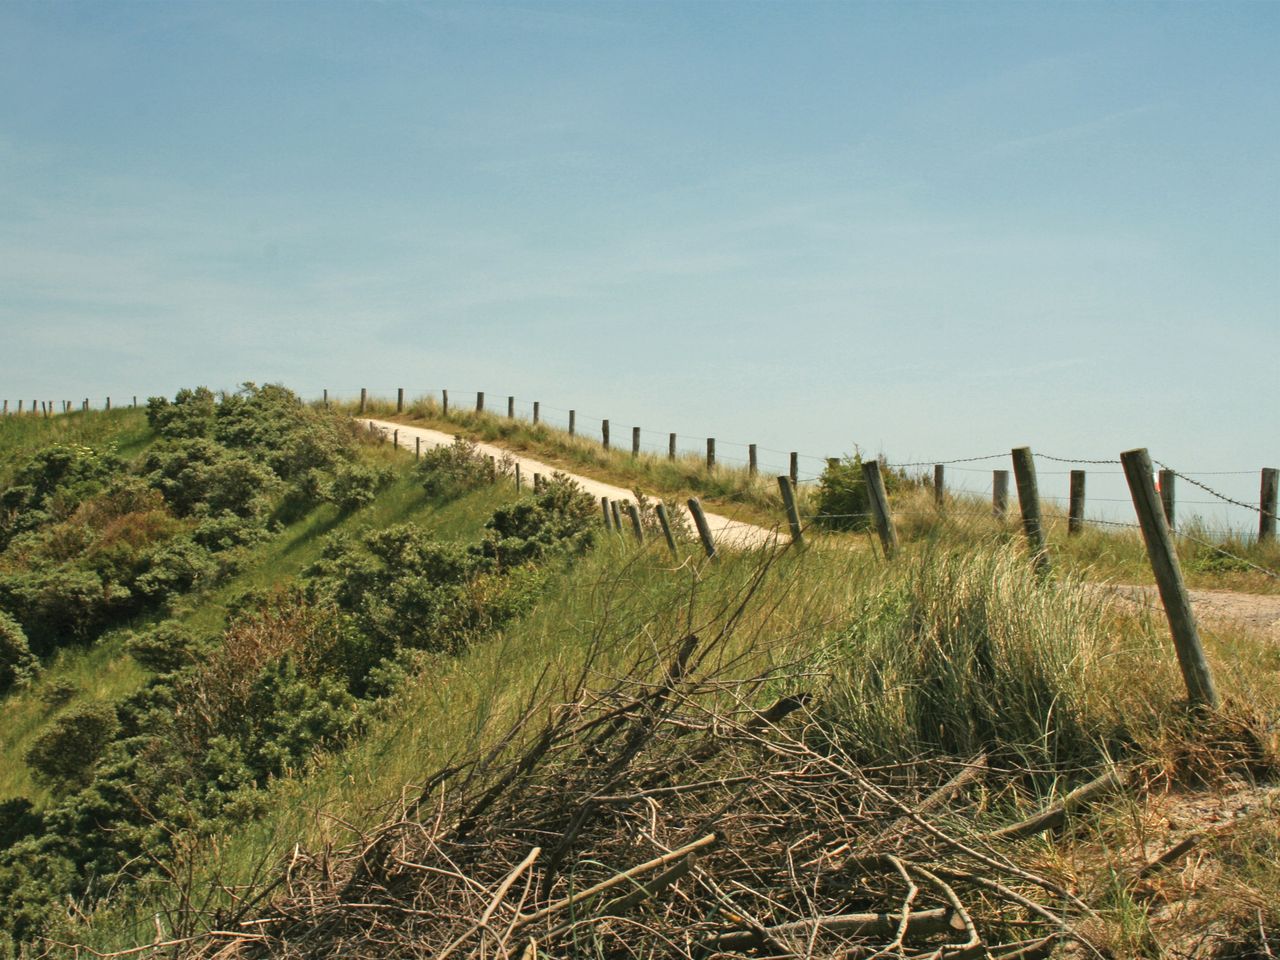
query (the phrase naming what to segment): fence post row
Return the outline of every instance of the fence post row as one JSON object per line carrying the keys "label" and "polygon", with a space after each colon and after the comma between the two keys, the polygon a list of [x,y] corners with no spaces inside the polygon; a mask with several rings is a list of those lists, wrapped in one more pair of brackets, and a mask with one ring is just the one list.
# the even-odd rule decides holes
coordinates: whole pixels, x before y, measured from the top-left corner
{"label": "fence post row", "polygon": [[1276,468],[1263,468],[1261,472],[1259,541],[1269,541],[1275,539],[1277,510],[1277,494],[1280,487],[1280,471]]}
{"label": "fence post row", "polygon": [[694,497],[688,499],[688,507],[692,516],[705,552],[709,560],[715,560],[717,556],[715,545],[710,529],[698,498]]}
{"label": "fence post row", "polygon": [[1068,535],[1078,535],[1084,528],[1086,485],[1086,471],[1077,469],[1070,471],[1069,502],[1068,517]]}
{"label": "fence post row", "polygon": [[1171,532],[1163,512],[1161,500],[1154,486],[1151,460],[1145,447],[1121,453],[1121,459],[1168,621],[1189,698],[1192,703],[1216,709],[1220,703],[1203,650],[1195,621],[1178,562]]}
{"label": "fence post row", "polygon": [[898,542],[878,461],[873,459],[863,463],[862,468],[863,475],[868,487],[869,499],[877,529],[886,559],[892,558],[897,552]]}
{"label": "fence post row", "polygon": [[788,476],[779,474],[777,481],[787,517],[792,541],[797,547],[803,549],[803,535],[794,493],[794,488]]}
{"label": "fence post row", "polygon": [[945,468],[944,464],[935,464],[933,481],[935,504],[940,509],[944,507],[944,474]]}
{"label": "fence post row", "polygon": [[1034,460],[1031,449],[1026,447],[1012,449],[1013,467],[1024,531],[1032,554],[1032,561],[1037,573],[1047,574],[1051,567],[1043,529]]}

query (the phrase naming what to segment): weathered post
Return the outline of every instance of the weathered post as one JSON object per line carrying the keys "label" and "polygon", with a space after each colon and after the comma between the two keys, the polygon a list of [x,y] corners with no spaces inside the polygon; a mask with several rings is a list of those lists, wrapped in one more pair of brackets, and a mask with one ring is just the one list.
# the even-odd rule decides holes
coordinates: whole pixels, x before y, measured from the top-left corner
{"label": "weathered post", "polygon": [[758,467],[757,444],[753,443],[748,445],[748,468],[749,476],[755,477],[758,473]]}
{"label": "weathered post", "polygon": [[105,398],[105,411],[109,412],[111,409],[111,399],[109,396]]}
{"label": "weathered post", "polygon": [[540,401],[533,401],[533,412],[532,421],[535,426],[539,424],[540,420]]}
{"label": "weathered post", "polygon": [[8,417],[8,410],[9,402],[6,398],[3,402],[3,415]]}
{"label": "weathered post", "polygon": [[1071,470],[1070,475],[1069,492],[1068,535],[1076,535],[1083,531],[1084,523],[1086,488],[1086,472],[1082,470]]}
{"label": "weathered post", "polygon": [[798,453],[794,451],[790,453],[789,464],[789,476],[793,484],[798,484],[799,473],[798,466]]}
{"label": "weathered post", "polygon": [[509,419],[514,419],[515,415],[515,400],[514,396],[508,396],[507,401],[507,415]]}
{"label": "weathered post", "polygon": [[864,479],[867,484],[871,508],[886,559],[892,558],[897,552],[898,542],[882,477],[878,460],[872,459],[863,463],[862,468]]}
{"label": "weathered post", "polygon": [[1051,567],[1043,529],[1034,460],[1031,449],[1026,447],[1012,449],[1013,467],[1024,531],[1032,557],[1033,565],[1038,573],[1045,574]]}
{"label": "weathered post", "polygon": [[706,464],[709,471],[714,470],[716,461],[715,450],[715,438],[708,438],[706,442]]}
{"label": "weathered post", "polygon": [[632,524],[633,533],[638,544],[644,545],[644,536],[640,512],[637,505],[628,501],[627,508]]}
{"label": "weathered post", "polygon": [[944,506],[945,495],[944,478],[945,464],[935,464],[934,469],[933,481],[935,505],[940,511]]}
{"label": "weathered post", "polygon": [[673,461],[676,459],[677,453],[677,434],[673,432],[669,433],[668,450],[668,460]]}
{"label": "weathered post", "polygon": [[717,555],[713,538],[710,529],[698,498],[694,497],[688,499],[688,507],[693,519],[705,552],[709,560],[715,560]]}
{"label": "weathered post", "polygon": [[664,537],[671,553],[674,558],[678,559],[678,553],[676,544],[667,511],[664,503],[659,499],[655,508]]}
{"label": "weathered post", "polygon": [[608,497],[604,496],[600,497],[603,517],[603,522],[606,529],[611,529],[610,504]]}
{"label": "weathered post", "polygon": [[1007,514],[1008,502],[1009,474],[1008,470],[993,470],[992,500],[993,516],[998,520],[1003,521]]}
{"label": "weathered post", "polygon": [[403,413],[404,405],[404,388],[400,386],[397,390],[397,406],[396,410],[397,414]]}
{"label": "weathered post", "polygon": [[491,455],[488,457],[489,469],[489,477],[491,484],[495,484],[497,480],[497,475],[498,473],[496,456]]}
{"label": "weathered post", "polygon": [[568,432],[570,436],[574,436],[576,433],[576,410],[569,410],[568,427]]}
{"label": "weathered post", "polygon": [[789,477],[785,475],[778,475],[777,481],[787,517],[792,541],[797,548],[803,549],[804,545],[801,524],[795,497],[795,491]]}
{"label": "weathered post", "polygon": [[89,410],[89,402],[88,398],[84,398],[82,404],[82,409],[86,414]]}
{"label": "weathered post", "polygon": [[360,395],[359,413],[362,415],[366,412],[367,400],[367,388],[361,388]]}
{"label": "weathered post", "polygon": [[393,431],[393,445],[397,450],[399,449],[398,434],[399,433],[398,428]]}
{"label": "weathered post", "polygon": [[620,515],[618,502],[615,500],[610,502],[610,507],[614,525],[614,529],[621,534],[623,528]]}
{"label": "weathered post", "polygon": [[18,399],[17,406],[17,414],[20,415],[23,413],[23,406],[24,402],[23,399]]}
{"label": "weathered post", "polygon": [[[327,409],[329,407],[328,392],[327,388],[323,388],[323,393],[322,406]],[[135,407],[136,405],[136,396],[135,398]]]}
{"label": "weathered post", "polygon": [[1280,487],[1280,471],[1276,468],[1263,468],[1261,472],[1259,537],[1259,542],[1275,540],[1276,530],[1277,506],[1277,494]]}
{"label": "weathered post", "polygon": [[137,405],[137,398],[135,394],[132,398],[132,408],[136,409]]}
{"label": "weathered post", "polygon": [[1170,628],[1189,700],[1195,704],[1217,709],[1219,700],[1201,643],[1189,598],[1185,588],[1172,537],[1153,480],[1151,460],[1145,447],[1121,453],[1121,459]]}
{"label": "weathered post", "polygon": [[541,474],[535,471],[533,478],[533,491],[536,495],[542,493],[543,482],[543,478]]}
{"label": "weathered post", "polygon": [[1175,472],[1168,468],[1159,470],[1159,488],[1160,498],[1167,524],[1171,530],[1176,529],[1175,514]]}
{"label": "weathered post", "polygon": [[478,391],[476,395],[476,405],[475,409],[477,413],[484,413],[484,406],[485,396],[483,391]]}
{"label": "weathered post", "polygon": [[421,457],[421,437],[415,437],[415,461],[419,461]]}
{"label": "weathered post", "polygon": [[442,389],[442,415],[446,418],[449,414],[449,404],[448,389]]}
{"label": "weathered post", "polygon": [[608,419],[603,419],[601,428],[602,432],[602,443],[603,449],[607,450],[610,448],[609,421]]}
{"label": "weathered post", "polygon": [[521,474],[521,468],[519,462],[516,462],[514,466],[514,478],[515,488],[518,494],[521,490],[522,483]]}
{"label": "weathered post", "polygon": [[632,436],[631,455],[636,458],[640,452],[640,438],[641,428],[637,426],[632,428]]}

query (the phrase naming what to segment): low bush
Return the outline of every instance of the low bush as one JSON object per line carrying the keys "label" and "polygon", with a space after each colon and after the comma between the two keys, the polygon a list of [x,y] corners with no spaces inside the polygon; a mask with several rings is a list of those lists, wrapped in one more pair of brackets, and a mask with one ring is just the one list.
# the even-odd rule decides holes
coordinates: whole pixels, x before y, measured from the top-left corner
{"label": "low bush", "polygon": [[84,781],[95,764],[121,728],[114,707],[104,702],[85,705],[60,716],[31,745],[24,756],[35,782],[63,791]]}
{"label": "low bush", "polygon": [[451,445],[432,448],[424,453],[418,465],[418,471],[424,489],[429,496],[444,500],[456,498],[469,490],[477,488],[489,482],[492,468],[487,457],[481,454],[475,443],[459,435]]}
{"label": "low bush", "polygon": [[352,511],[372,502],[376,497],[378,490],[391,481],[393,474],[390,469],[356,462],[340,464],[334,468],[332,478],[328,483],[324,492],[325,498],[336,505],[344,513]]}
{"label": "low bush", "polygon": [[39,669],[39,661],[31,652],[26,635],[18,622],[0,609],[0,694],[6,693],[10,688],[29,684],[35,677]]}

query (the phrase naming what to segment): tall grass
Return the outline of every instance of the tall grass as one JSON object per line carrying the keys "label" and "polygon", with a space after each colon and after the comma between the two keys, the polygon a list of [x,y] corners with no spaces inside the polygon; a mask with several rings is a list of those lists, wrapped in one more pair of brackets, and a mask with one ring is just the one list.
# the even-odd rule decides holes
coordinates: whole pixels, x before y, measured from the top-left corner
{"label": "tall grass", "polygon": [[100,411],[82,412],[46,417],[25,415],[0,418],[0,487],[10,482],[14,469],[34,453],[51,443],[78,444],[95,447],[114,445],[117,453],[125,459],[131,459],[147,447],[154,438],[143,410],[124,408],[108,412]]}

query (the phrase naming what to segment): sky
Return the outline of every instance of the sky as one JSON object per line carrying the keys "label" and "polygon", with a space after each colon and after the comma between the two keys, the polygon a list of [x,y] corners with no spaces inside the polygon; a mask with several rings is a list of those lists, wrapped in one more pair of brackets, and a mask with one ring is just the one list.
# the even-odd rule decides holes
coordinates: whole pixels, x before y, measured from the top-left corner
{"label": "sky", "polygon": [[[0,397],[78,399],[171,393],[181,386],[282,382],[305,396],[485,391],[490,405],[540,400],[547,417],[611,418],[615,438],[635,423],[655,446],[672,430],[694,442],[715,435],[724,458],[746,456],[731,440],[817,456],[882,451],[893,461],[936,461],[999,453],[1018,445],[1069,458],[1110,459],[1135,445],[1236,497],[1256,500],[1260,466],[1280,466],[1276,381],[1280,329],[1280,3],[523,3],[32,3],[0,2]],[[952,472],[980,491],[997,462],[978,461]],[[1065,474],[1040,485],[1065,496]]]}

